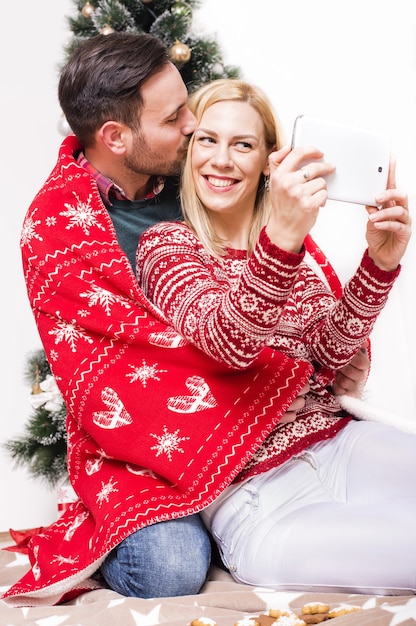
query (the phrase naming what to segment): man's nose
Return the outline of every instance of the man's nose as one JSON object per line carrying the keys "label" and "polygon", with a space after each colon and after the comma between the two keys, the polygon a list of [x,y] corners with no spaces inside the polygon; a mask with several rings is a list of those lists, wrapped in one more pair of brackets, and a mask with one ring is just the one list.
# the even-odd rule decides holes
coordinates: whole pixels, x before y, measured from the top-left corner
{"label": "man's nose", "polygon": [[183,134],[187,136],[192,134],[195,130],[196,126],[196,119],[192,112],[188,109],[187,110],[187,115],[184,126],[183,127]]}

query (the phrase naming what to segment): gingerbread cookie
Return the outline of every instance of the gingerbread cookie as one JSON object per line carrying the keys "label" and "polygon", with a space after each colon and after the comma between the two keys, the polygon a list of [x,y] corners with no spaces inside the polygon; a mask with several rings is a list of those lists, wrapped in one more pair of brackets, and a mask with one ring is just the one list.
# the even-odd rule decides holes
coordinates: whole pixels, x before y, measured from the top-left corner
{"label": "gingerbread cookie", "polygon": [[344,615],[361,610],[361,607],[355,606],[341,606],[336,608],[329,611],[329,617],[332,618],[338,617]]}
{"label": "gingerbread cookie", "polygon": [[216,622],[210,618],[205,617],[202,617],[195,619],[191,622],[190,626],[217,626]]}
{"label": "gingerbread cookie", "polygon": [[306,615],[323,614],[328,613],[330,609],[329,605],[317,602],[313,602],[306,604],[302,607],[301,612],[302,610],[302,614]]}
{"label": "gingerbread cookie", "polygon": [[299,617],[304,621],[306,625],[314,625],[319,624],[325,621],[330,619],[329,614],[330,613],[317,613],[315,614],[300,614]]}
{"label": "gingerbread cookie", "polygon": [[288,610],[270,609],[268,616],[259,616],[261,617],[268,618],[268,623],[264,619],[259,621],[261,626],[307,626],[303,619],[291,611]]}
{"label": "gingerbread cookie", "polygon": [[290,616],[291,614],[291,612],[286,610],[274,609],[270,609],[269,612],[269,616],[275,618],[279,618],[283,616]]}

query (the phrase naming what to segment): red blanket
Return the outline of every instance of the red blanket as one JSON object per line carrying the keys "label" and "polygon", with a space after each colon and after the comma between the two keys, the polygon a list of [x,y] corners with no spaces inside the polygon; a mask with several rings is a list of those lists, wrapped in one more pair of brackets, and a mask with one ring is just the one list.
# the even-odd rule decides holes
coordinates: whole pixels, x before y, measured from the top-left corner
{"label": "red blanket", "polygon": [[95,183],[72,157],[78,145],[74,137],[65,138],[56,167],[31,205],[25,219],[22,234],[22,255],[28,294],[45,351],[67,407],[68,463],[70,479],[79,498],[54,524],[30,540],[31,570],[4,595],[11,604],[27,605],[58,602],[85,588],[83,581],[95,571],[107,553],[129,534],[148,524],[197,512],[211,502],[236,476],[275,425],[309,378],[311,366],[301,361],[294,361],[266,347],[250,368],[238,372],[212,362],[165,325],[143,297],[130,266],[118,244],[111,220],[101,200]]}

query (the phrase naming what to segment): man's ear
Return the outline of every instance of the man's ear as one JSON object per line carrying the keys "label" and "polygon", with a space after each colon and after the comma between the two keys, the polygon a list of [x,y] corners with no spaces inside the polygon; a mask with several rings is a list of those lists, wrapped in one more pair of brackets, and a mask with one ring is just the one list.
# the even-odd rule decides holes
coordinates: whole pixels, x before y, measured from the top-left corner
{"label": "man's ear", "polygon": [[124,154],[126,150],[126,126],[112,120],[105,122],[98,132],[100,139],[107,149],[118,155]]}

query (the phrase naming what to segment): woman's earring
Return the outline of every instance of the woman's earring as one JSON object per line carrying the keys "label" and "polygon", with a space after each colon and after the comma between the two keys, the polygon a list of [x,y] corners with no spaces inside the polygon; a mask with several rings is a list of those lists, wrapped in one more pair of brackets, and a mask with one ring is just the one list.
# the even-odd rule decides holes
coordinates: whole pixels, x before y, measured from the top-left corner
{"label": "woman's earring", "polygon": [[269,175],[265,175],[264,180],[264,187],[266,192],[268,192],[270,188],[270,186]]}

